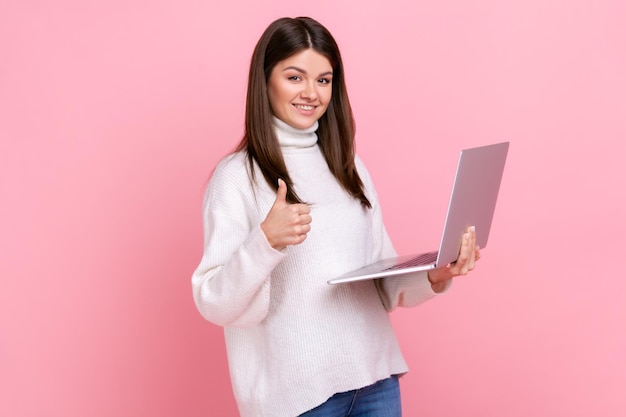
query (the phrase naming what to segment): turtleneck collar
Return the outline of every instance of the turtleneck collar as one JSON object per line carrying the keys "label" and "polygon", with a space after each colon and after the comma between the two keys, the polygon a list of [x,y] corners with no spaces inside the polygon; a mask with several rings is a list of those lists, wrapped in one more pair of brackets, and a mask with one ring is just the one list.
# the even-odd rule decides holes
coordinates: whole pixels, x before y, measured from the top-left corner
{"label": "turtleneck collar", "polygon": [[318,138],[316,132],[318,125],[317,121],[310,127],[306,129],[301,129],[295,128],[275,117],[273,117],[274,126],[279,143],[282,148],[308,148],[314,146],[317,142]]}

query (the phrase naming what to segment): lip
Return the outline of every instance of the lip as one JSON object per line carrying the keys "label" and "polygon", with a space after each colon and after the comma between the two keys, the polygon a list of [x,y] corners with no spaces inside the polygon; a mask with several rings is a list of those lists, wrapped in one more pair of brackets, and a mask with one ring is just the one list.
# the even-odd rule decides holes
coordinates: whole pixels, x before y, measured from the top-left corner
{"label": "lip", "polygon": [[304,116],[311,116],[315,115],[318,107],[318,105],[296,103],[295,103],[291,105],[293,106],[293,108],[300,114]]}

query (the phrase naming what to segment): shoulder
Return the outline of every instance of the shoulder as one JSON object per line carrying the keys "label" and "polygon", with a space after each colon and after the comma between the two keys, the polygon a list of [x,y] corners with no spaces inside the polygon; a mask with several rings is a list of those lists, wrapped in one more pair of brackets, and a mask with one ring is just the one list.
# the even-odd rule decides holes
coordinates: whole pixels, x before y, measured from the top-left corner
{"label": "shoulder", "polygon": [[219,161],[211,175],[209,182],[209,188],[235,187],[236,188],[241,188],[249,185],[250,179],[250,166],[245,153],[241,152],[235,152],[224,157]]}
{"label": "shoulder", "polygon": [[246,155],[241,152],[236,152],[223,157],[216,165],[211,175],[206,188],[205,199],[211,201],[218,200],[222,201],[232,199],[235,195],[246,194],[250,191],[250,167]]}
{"label": "shoulder", "polygon": [[245,172],[247,168],[247,158],[245,152],[234,152],[223,157],[217,164],[212,175],[212,178],[218,177],[224,175],[228,175],[237,174],[243,171]]}
{"label": "shoulder", "polygon": [[218,200],[221,202],[229,201],[233,208],[241,208],[245,202],[251,204],[256,202],[258,197],[262,198],[270,198],[272,202],[275,197],[275,192],[269,187],[256,163],[250,164],[249,160],[245,152],[235,152],[224,157],[218,162],[208,182],[205,195],[205,201],[214,201]]}
{"label": "shoulder", "polygon": [[360,178],[363,183],[365,193],[373,207],[378,207],[379,203],[378,198],[378,194],[375,187],[373,179],[364,161],[357,155],[355,157],[355,166]]}
{"label": "shoulder", "polygon": [[370,174],[365,163],[359,155],[355,155],[355,166],[359,175],[367,188],[373,188],[373,182]]}

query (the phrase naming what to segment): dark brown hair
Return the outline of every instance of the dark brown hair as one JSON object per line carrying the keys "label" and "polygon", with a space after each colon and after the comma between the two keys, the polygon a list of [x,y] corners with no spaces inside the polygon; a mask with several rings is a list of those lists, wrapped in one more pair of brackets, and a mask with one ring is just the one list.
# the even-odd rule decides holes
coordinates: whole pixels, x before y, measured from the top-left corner
{"label": "dark brown hair", "polygon": [[319,145],[331,172],[349,194],[360,201],[363,206],[371,208],[371,204],[365,195],[362,181],[357,172],[354,161],[355,153],[355,124],[346,88],[343,65],[337,43],[325,27],[313,19],[306,17],[280,18],[269,25],[257,43],[252,56],[249,75],[246,106],[244,137],[235,150],[246,152],[250,165],[252,176],[254,176],[254,163],[258,165],[265,179],[273,189],[277,190],[278,179],[282,178],[288,186],[287,201],[293,203],[302,202],[294,190],[274,129],[272,113],[267,91],[267,83],[272,72],[277,63],[303,50],[311,48],[328,59],[333,69],[332,93],[331,100],[324,115],[320,118],[317,132]]}

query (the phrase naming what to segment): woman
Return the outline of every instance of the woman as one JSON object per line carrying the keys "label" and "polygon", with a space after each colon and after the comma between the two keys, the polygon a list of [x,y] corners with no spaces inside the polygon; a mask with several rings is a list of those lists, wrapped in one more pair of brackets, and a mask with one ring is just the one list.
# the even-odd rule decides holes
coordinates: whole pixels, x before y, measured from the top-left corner
{"label": "woman", "polygon": [[391,325],[388,312],[399,306],[416,306],[448,288],[454,276],[467,274],[479,256],[473,229],[466,234],[457,263],[446,267],[396,278],[331,286],[326,281],[365,264],[396,253],[383,224],[381,210],[371,178],[361,160],[354,153],[354,122],[345,84],[344,71],[337,44],[327,29],[311,18],[279,18],[268,27],[254,49],[249,75],[244,136],[236,151],[218,163],[206,191],[203,214],[205,241],[203,257],[192,278],[195,305],[206,319],[224,327],[233,390],[241,416],[361,416],[392,417],[401,416],[398,377],[408,370]]}

